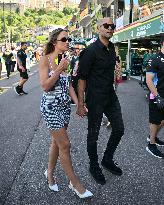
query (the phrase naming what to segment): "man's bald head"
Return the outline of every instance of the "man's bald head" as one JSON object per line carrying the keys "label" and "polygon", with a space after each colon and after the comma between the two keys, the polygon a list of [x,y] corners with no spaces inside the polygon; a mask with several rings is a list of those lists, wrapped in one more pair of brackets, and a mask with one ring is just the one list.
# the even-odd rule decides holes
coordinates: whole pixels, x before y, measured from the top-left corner
{"label": "man's bald head", "polygon": [[97,25],[98,27],[106,23],[109,24],[113,24],[113,20],[111,18],[107,17],[100,19],[97,21]]}

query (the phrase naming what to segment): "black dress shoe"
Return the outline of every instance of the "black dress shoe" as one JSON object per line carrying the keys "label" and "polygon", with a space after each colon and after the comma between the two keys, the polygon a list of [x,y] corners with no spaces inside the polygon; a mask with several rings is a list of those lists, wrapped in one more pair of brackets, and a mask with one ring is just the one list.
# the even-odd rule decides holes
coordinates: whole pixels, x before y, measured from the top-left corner
{"label": "black dress shoe", "polygon": [[93,165],[95,166],[90,166],[89,170],[91,174],[94,179],[98,184],[105,185],[106,181],[101,169],[99,166],[100,165]]}
{"label": "black dress shoe", "polygon": [[105,169],[109,171],[113,174],[121,176],[122,175],[122,171],[113,160],[111,160],[107,162],[103,160],[102,160],[101,164]]}

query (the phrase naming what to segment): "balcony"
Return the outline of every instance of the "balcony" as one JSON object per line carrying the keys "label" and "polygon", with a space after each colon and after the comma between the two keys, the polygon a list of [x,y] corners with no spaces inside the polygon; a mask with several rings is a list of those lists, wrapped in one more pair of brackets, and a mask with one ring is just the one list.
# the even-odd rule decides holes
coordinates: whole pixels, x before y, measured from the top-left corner
{"label": "balcony", "polygon": [[108,8],[114,1],[115,0],[98,0],[98,3],[102,5],[102,7],[104,7]]}

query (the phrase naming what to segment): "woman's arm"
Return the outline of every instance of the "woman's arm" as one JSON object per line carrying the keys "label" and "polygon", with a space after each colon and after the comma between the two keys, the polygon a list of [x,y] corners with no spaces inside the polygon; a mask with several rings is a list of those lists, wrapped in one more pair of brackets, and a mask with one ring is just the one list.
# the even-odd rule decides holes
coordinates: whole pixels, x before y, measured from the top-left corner
{"label": "woman's arm", "polygon": [[71,82],[69,88],[69,94],[71,98],[76,105],[77,107],[78,103],[78,99],[74,89],[72,86]]}

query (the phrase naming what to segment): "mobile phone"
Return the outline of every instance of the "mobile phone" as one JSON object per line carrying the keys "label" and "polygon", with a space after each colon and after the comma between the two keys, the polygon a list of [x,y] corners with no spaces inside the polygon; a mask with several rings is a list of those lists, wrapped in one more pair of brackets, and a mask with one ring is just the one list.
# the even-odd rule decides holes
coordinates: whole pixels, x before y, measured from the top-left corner
{"label": "mobile phone", "polygon": [[[62,58],[63,54],[58,54],[58,66]],[[64,59],[66,56],[66,54],[64,54]]]}

